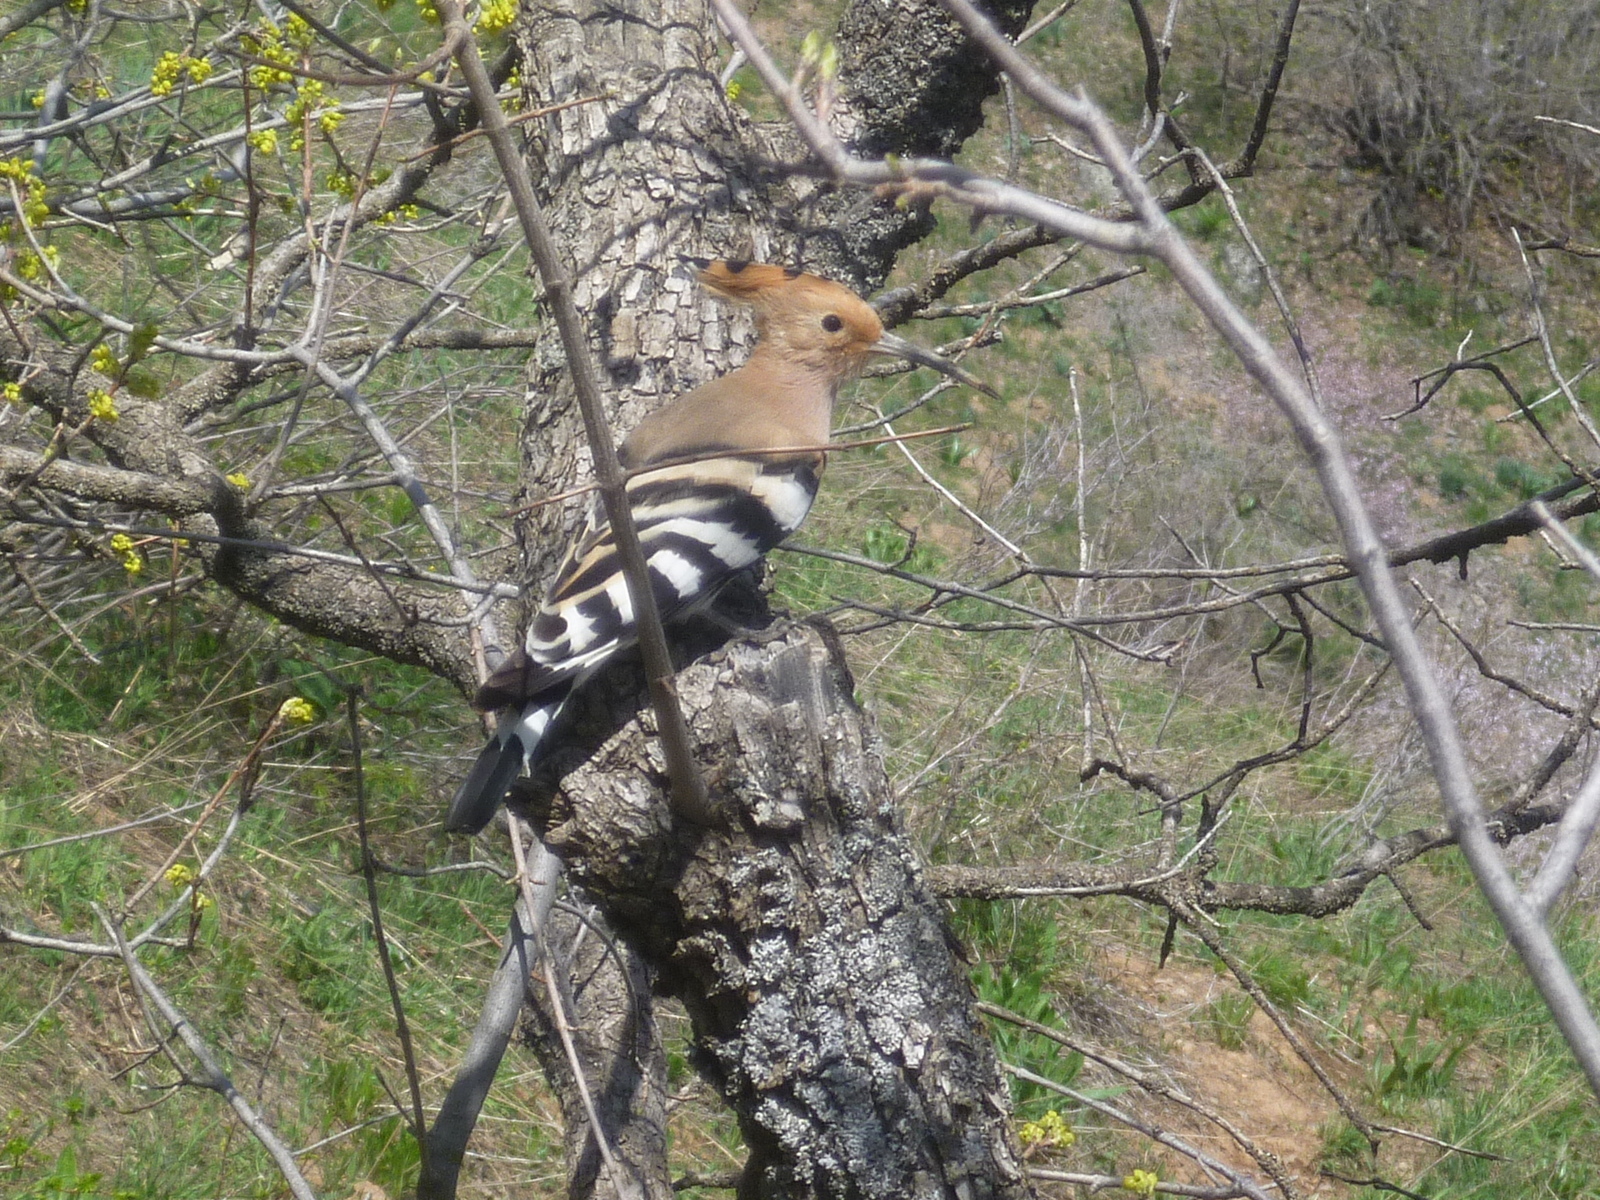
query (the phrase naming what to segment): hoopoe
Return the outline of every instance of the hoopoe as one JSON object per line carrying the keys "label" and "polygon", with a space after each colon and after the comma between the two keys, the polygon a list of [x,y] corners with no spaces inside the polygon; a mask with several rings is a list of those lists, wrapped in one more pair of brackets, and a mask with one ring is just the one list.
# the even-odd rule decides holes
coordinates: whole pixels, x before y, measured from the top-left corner
{"label": "hoopoe", "polygon": [[[735,574],[757,562],[798,528],[811,508],[823,469],[834,401],[841,385],[859,374],[870,354],[897,355],[979,387],[978,382],[947,361],[884,330],[875,310],[846,288],[816,276],[772,265],[720,260],[703,263],[698,278],[712,293],[753,307],[759,342],[745,365],[679,397],[640,422],[618,450],[630,478],[625,487],[663,621],[681,620],[707,605]],[[484,683],[473,700],[475,709],[498,712],[498,728],[456,794],[444,824],[450,831],[476,832],[488,824],[515,777],[528,768],[570,694],[611,657],[636,642],[633,607],[604,507],[595,502],[526,633],[524,647]]]}

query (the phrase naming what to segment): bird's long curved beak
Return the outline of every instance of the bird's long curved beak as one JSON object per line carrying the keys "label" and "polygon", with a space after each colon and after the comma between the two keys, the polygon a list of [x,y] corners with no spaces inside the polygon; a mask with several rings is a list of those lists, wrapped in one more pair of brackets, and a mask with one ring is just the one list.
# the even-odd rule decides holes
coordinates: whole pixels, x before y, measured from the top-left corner
{"label": "bird's long curved beak", "polygon": [[994,398],[999,399],[999,394],[995,389],[976,378],[956,364],[928,350],[894,334],[885,332],[871,348],[872,353],[898,357],[936,370],[955,380],[981,391]]}

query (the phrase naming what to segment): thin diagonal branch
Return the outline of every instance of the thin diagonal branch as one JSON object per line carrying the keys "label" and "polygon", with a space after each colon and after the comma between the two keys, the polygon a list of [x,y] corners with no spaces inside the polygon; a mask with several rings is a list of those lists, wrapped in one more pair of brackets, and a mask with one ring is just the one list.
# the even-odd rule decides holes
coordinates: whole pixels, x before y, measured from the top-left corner
{"label": "thin diagonal branch", "polygon": [[172,1029],[201,1066],[204,1075],[193,1082],[222,1096],[234,1110],[243,1124],[267,1150],[296,1200],[317,1200],[316,1193],[299,1169],[292,1152],[279,1138],[272,1128],[238,1090],[190,1021],[175,1005],[141,963],[119,927],[98,905],[93,905],[95,913],[116,944],[117,950],[135,985]]}
{"label": "thin diagonal branch", "polygon": [[458,0],[441,0],[440,10],[447,34],[457,41],[456,59],[479,107],[481,120],[509,189],[531,253],[545,286],[545,298],[556,320],[578,404],[582,412],[600,490],[627,581],[652,700],[671,779],[673,810],[686,819],[702,825],[710,820],[710,801],[690,748],[687,728],[673,688],[674,670],[628,500],[624,477],[605,414],[598,376],[582,321],[572,298],[571,280],[534,192],[528,170],[514,142]]}
{"label": "thin diagonal branch", "polygon": [[1068,97],[1019,54],[967,0],[941,0],[947,9],[1035,102],[1088,135],[1135,214],[1147,244],[1287,418],[1318,476],[1377,626],[1402,678],[1412,713],[1422,732],[1451,827],[1482,891],[1539,990],[1596,1094],[1600,1096],[1600,1026],[1538,913],[1521,896],[1488,832],[1484,809],[1468,769],[1465,752],[1448,700],[1414,631],[1338,435],[1294,373],[1277,356],[1269,342],[1233,304],[1168,220],[1104,115],[1082,96]]}

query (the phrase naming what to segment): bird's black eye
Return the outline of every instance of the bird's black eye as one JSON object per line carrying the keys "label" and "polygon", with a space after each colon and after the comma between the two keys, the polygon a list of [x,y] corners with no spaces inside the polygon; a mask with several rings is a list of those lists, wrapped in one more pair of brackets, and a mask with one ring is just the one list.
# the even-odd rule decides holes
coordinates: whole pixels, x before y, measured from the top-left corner
{"label": "bird's black eye", "polygon": [[834,314],[828,314],[822,318],[821,323],[823,329],[830,333],[838,333],[843,327],[844,323],[840,317]]}

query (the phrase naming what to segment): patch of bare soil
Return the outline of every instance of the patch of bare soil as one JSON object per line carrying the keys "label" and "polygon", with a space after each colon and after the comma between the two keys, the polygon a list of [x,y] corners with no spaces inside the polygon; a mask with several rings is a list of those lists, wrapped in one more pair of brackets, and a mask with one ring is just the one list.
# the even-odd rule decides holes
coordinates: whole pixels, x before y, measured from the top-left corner
{"label": "patch of bare soil", "polygon": [[[1172,961],[1159,970],[1154,959],[1109,949],[1096,964],[1103,983],[1132,1006],[1138,1041],[1154,1056],[1172,1084],[1282,1161],[1306,1197],[1344,1196],[1348,1189],[1318,1175],[1325,1126],[1339,1114],[1333,1101],[1263,1012],[1252,1012],[1239,1050],[1226,1049],[1207,1037],[1199,1018],[1220,998],[1238,992],[1230,980],[1203,967]],[[1260,1178],[1260,1168],[1224,1129],[1175,1103],[1130,1091],[1119,1101],[1215,1159]],[[1171,1153],[1157,1170],[1165,1177],[1200,1183],[1207,1182],[1190,1161]],[[1343,1086],[1351,1068],[1331,1056],[1321,1056],[1322,1066]]]}

